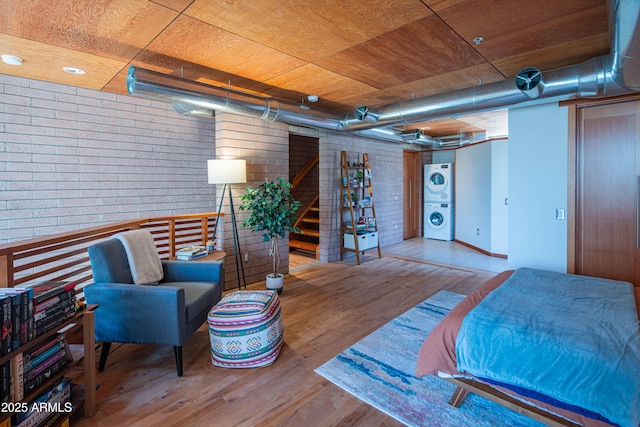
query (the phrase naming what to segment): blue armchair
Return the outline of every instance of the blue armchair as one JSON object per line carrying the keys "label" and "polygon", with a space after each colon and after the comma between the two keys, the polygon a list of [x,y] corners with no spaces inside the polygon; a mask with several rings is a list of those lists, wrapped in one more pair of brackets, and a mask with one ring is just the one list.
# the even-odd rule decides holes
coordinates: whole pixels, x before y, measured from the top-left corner
{"label": "blue armchair", "polygon": [[179,377],[183,375],[182,358],[182,345],[206,320],[211,307],[221,299],[223,286],[224,271],[222,261],[162,261],[163,278],[156,284],[134,284],[128,258],[123,243],[116,239],[109,239],[88,247],[94,282],[84,288],[86,303],[99,305],[95,312],[95,339],[103,343],[98,369],[103,372],[112,342],[169,345],[174,347],[177,372]]}

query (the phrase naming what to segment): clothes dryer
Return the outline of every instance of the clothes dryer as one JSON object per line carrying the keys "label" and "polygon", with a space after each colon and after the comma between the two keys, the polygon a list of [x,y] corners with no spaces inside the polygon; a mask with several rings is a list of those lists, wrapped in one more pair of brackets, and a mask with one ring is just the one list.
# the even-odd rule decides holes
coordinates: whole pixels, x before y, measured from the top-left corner
{"label": "clothes dryer", "polygon": [[425,202],[443,202],[451,203],[454,201],[453,196],[453,163],[440,163],[438,164],[429,164],[425,165],[424,176],[425,189],[424,194],[424,198]]}
{"label": "clothes dryer", "polygon": [[434,203],[426,202],[424,205],[424,237],[432,239],[450,241],[454,239],[454,209],[452,203]]}

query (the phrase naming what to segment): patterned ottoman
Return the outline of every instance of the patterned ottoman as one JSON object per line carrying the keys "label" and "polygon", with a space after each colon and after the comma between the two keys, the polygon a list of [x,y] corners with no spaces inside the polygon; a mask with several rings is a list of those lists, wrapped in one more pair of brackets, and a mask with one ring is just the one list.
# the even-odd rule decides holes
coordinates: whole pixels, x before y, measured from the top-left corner
{"label": "patterned ottoman", "polygon": [[237,291],[226,295],[209,311],[208,320],[211,349],[211,360],[214,366],[233,368],[249,368],[269,365],[274,362],[278,355],[283,342],[283,333],[284,329],[278,295],[276,291],[265,290],[261,291]]}

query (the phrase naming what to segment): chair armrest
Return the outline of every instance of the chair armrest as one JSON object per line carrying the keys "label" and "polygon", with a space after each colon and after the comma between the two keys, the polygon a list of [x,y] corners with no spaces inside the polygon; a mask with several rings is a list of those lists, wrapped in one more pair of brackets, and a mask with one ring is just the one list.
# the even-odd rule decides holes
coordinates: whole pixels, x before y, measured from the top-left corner
{"label": "chair armrest", "polygon": [[198,282],[218,282],[224,290],[224,266],[223,261],[190,261],[168,260],[162,260],[164,275],[163,282],[183,282],[187,281]]}
{"label": "chair armrest", "polygon": [[183,344],[186,339],[186,313],[184,288],[165,286],[141,285],[114,283],[94,283],[83,288],[87,304],[98,304],[99,306],[95,311],[95,336],[97,341],[110,342],[156,344],[178,346]]}

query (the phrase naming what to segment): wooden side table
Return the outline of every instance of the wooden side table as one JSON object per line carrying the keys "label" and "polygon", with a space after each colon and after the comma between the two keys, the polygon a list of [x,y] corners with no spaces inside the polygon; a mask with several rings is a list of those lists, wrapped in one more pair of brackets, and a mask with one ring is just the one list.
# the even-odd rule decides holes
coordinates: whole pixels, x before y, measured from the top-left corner
{"label": "wooden side table", "polygon": [[[226,252],[221,250],[216,250],[212,253],[210,253],[205,256],[200,257],[190,261],[214,261],[223,260],[226,256]],[[176,259],[175,255],[171,260],[176,260]]]}
{"label": "wooden side table", "polygon": [[214,252],[202,257],[194,259],[193,261],[215,261],[222,260],[226,257],[226,252],[221,250],[215,250]]}

